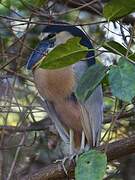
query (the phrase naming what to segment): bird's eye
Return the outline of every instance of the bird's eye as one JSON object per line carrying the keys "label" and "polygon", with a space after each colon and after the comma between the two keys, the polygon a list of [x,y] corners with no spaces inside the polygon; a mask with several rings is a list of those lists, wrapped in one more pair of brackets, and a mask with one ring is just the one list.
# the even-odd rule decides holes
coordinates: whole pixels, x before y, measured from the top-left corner
{"label": "bird's eye", "polygon": [[48,35],[48,39],[50,39],[54,37],[55,37],[55,35],[57,34],[53,33]]}

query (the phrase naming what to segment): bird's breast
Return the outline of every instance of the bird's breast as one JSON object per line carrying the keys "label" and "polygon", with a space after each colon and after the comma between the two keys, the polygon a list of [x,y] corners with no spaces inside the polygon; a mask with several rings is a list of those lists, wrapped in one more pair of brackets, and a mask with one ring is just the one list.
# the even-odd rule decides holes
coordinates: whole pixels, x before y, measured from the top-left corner
{"label": "bird's breast", "polygon": [[47,70],[39,68],[34,70],[34,77],[36,85],[41,95],[42,96],[46,98],[50,101],[58,101],[61,99],[68,97],[72,92],[74,88],[75,84],[75,79],[74,74],[71,67],[67,67],[69,68],[63,68],[55,70]]}

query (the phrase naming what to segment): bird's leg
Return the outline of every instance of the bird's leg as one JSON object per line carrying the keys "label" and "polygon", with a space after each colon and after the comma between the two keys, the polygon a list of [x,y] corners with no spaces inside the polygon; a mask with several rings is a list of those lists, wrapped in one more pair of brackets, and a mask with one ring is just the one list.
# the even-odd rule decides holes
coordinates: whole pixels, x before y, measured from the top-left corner
{"label": "bird's leg", "polygon": [[74,143],[74,132],[71,128],[70,131],[70,142],[68,143],[70,143],[69,147],[70,145],[69,150],[69,154],[72,155],[74,154],[74,146],[75,148]]}
{"label": "bird's leg", "polygon": [[82,133],[81,142],[80,153],[84,151],[85,147],[85,135],[83,130]]}
{"label": "bird's leg", "polygon": [[82,131],[81,144],[80,148],[78,152],[73,154],[72,157],[72,159],[76,158],[74,159],[77,160],[79,155],[84,152],[85,148],[85,139],[86,141],[84,131]]}
{"label": "bird's leg", "polygon": [[84,131],[82,131],[81,141],[81,145],[79,151],[76,152],[75,150],[74,141],[74,133],[72,129],[70,129],[70,153],[71,157],[70,155],[70,160],[74,160],[75,158],[75,162],[77,160],[79,155],[84,152],[85,148],[85,142],[86,144],[85,139],[86,141]]}
{"label": "bird's leg", "polygon": [[86,144],[86,137],[84,131],[82,131],[82,135],[81,142],[80,150],[78,154],[78,155],[83,153],[84,152],[89,150],[90,149],[90,145]]}
{"label": "bird's leg", "polygon": [[69,145],[69,156],[64,157],[64,159],[62,161],[62,165],[65,173],[67,174],[67,170],[66,169],[65,164],[67,160],[72,160],[74,157],[75,156],[74,151],[74,146],[75,148],[74,143],[74,132],[71,128],[69,131],[70,138]]}
{"label": "bird's leg", "polygon": [[70,136],[69,140],[70,138],[69,143],[69,155],[68,155],[61,160],[57,160],[56,162],[62,162],[62,166],[64,171],[67,176],[68,174],[66,167],[66,161],[70,162],[71,161],[77,160],[79,155],[80,154],[84,151],[85,147],[85,136],[84,131],[82,131],[81,144],[79,152],[75,152],[75,148],[74,137],[74,132],[71,128],[69,131]]}
{"label": "bird's leg", "polygon": [[69,131],[70,138],[69,139],[69,156],[68,154],[65,158],[64,156],[64,159],[55,161],[58,162],[62,162],[62,166],[64,171],[66,175],[68,174],[67,170],[65,166],[66,161],[69,160],[73,160],[76,155],[74,151],[75,148],[74,143],[74,132],[71,128]]}

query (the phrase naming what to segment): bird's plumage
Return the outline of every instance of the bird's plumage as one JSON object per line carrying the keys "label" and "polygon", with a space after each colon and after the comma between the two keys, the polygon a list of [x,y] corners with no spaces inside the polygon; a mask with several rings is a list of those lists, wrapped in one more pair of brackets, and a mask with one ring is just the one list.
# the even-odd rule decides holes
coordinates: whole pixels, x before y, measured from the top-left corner
{"label": "bird's plumage", "polygon": [[33,68],[38,62],[38,61],[42,59],[42,57],[46,56],[48,52],[48,50],[54,46],[54,43],[55,39],[51,39],[48,37],[45,38],[40,42],[36,48],[32,53],[29,58],[27,64],[27,69],[33,69]]}
{"label": "bird's plumage", "polygon": [[[69,33],[73,36],[77,36],[81,37],[80,43],[85,46],[92,50],[88,52],[86,57],[88,61],[81,61],[71,66],[59,69],[53,70],[47,70],[39,68],[35,68],[34,72],[34,76],[35,82],[40,94],[44,98],[45,102],[45,106],[48,113],[52,120],[53,120],[60,135],[65,142],[69,141],[69,129],[72,129],[74,131],[76,146],[80,146],[81,138],[82,131],[84,131],[87,141],[90,146],[94,146],[98,144],[101,131],[101,127],[103,119],[103,102],[102,91],[101,86],[97,87],[92,94],[87,100],[87,101],[83,103],[79,102],[75,96],[75,91],[78,83],[80,79],[89,66],[95,63],[94,52],[93,47],[90,40],[84,32],[75,26],[65,25],[53,25],[47,26],[44,30],[45,33],[51,33],[61,34],[65,31]],[[28,61],[27,67],[30,68],[34,67],[35,62],[37,63],[43,56],[53,44],[55,47],[55,41],[50,40],[53,43],[49,46],[49,39],[44,39],[34,51],[30,57]],[[58,36],[59,38],[58,42],[60,42],[60,36]],[[36,50],[37,52],[38,55],[36,55]],[[43,48],[40,46],[44,46]]]}

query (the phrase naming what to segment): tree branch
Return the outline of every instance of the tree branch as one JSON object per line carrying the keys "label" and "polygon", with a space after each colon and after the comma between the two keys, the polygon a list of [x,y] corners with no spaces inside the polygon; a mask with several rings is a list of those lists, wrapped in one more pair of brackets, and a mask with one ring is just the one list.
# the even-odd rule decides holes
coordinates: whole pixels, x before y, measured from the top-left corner
{"label": "tree branch", "polygon": [[[57,2],[62,4],[66,2],[66,5],[70,7],[71,8],[79,8],[79,9],[87,11],[94,14],[99,15],[101,16],[102,12],[102,6],[100,2],[98,1],[93,1],[95,0],[86,1],[88,0],[83,1],[83,4],[81,0],[69,0],[68,2],[61,0],[56,0]],[[86,6],[84,5],[88,3],[92,3],[91,4]]]}
{"label": "tree branch", "polygon": [[43,131],[47,129],[48,129],[49,125],[50,125],[52,124],[50,118],[48,117],[43,118],[45,119],[36,122],[32,122],[28,127],[23,127],[25,126],[21,127],[6,125],[0,125],[0,131],[3,130],[7,131],[11,133],[15,133],[18,132],[22,133],[23,132],[38,131]]}
{"label": "tree branch", "polygon": [[[115,160],[127,155],[131,154],[135,152],[135,135],[130,136],[132,137],[122,139],[115,142],[109,143],[107,146],[107,151],[106,151],[108,162]],[[67,176],[64,171],[61,162],[57,163],[55,163],[43,168],[37,173],[33,174],[31,178],[30,176],[30,180],[43,180],[41,179],[47,180],[51,180],[55,179],[55,180],[59,179],[59,180],[64,178],[64,180]],[[72,162],[69,163],[69,161],[65,164],[65,168],[66,168],[68,172],[68,176],[71,177],[71,176],[73,177],[74,172],[75,164]],[[104,152],[106,148],[106,145],[102,145],[98,147],[95,149],[102,151],[100,152]]]}

